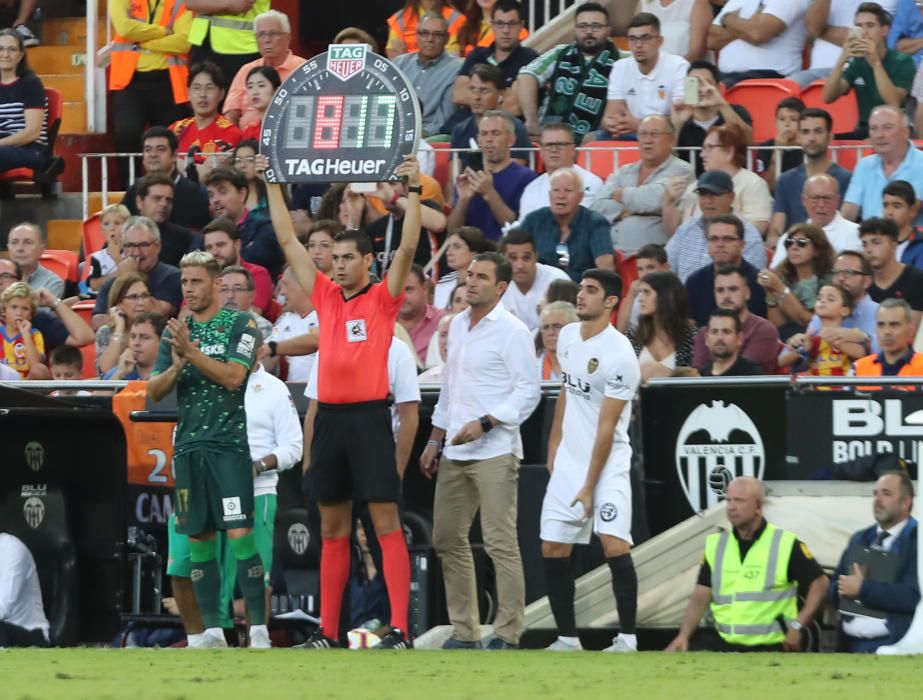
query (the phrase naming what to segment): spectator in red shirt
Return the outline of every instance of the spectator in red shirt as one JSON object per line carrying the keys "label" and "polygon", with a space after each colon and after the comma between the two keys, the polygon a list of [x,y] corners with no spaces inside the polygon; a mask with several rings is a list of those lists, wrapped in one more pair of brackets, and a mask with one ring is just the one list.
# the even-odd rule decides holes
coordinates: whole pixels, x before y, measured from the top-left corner
{"label": "spectator in red shirt", "polygon": [[224,97],[227,83],[218,66],[210,61],[204,61],[192,66],[189,72],[188,91],[194,116],[176,121],[170,127],[179,140],[179,152],[188,153],[192,150],[196,152],[195,162],[198,167],[200,177],[204,177],[211,169],[221,164],[214,159],[206,159],[206,155],[229,151],[241,141],[242,135],[238,127],[218,111]]}
{"label": "spectator in red shirt", "polygon": [[439,320],[446,313],[446,309],[438,309],[429,303],[426,287],[426,279],[422,266],[414,263],[406,280],[404,287],[404,300],[398,315],[398,323],[407,330],[412,340],[418,366],[421,366],[426,359],[428,347],[431,339],[438,327]]}
{"label": "spectator in red shirt", "polygon": [[253,303],[259,310],[261,314],[265,314],[272,298],[273,288],[273,281],[265,267],[242,259],[240,255],[241,247],[241,241],[239,229],[232,220],[222,217],[213,221],[202,230],[204,250],[214,256],[222,270],[230,266],[241,266],[247,269],[253,278],[255,295]]}

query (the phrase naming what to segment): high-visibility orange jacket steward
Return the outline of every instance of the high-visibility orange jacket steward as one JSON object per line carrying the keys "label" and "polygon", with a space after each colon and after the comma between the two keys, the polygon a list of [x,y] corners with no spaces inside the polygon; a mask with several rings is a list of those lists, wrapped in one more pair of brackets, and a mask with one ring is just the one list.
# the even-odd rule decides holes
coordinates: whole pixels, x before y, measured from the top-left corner
{"label": "high-visibility orange jacket steward", "polygon": [[188,37],[194,15],[181,0],[109,0],[109,12],[114,31],[109,82],[109,90],[122,90],[130,84],[136,71],[168,70],[174,99],[177,104],[188,101],[187,86],[188,78],[187,55],[190,48]]}

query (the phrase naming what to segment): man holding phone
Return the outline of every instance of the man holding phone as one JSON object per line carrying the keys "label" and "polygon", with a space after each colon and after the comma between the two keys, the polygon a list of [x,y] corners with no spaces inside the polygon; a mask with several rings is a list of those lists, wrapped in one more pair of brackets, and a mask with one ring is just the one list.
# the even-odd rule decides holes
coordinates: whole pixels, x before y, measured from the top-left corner
{"label": "man holding phone", "polygon": [[912,86],[916,70],[913,59],[909,56],[887,47],[886,41],[891,25],[891,17],[878,3],[864,2],[857,9],[855,17],[855,27],[851,28],[838,60],[824,84],[823,97],[825,103],[832,103],[851,89],[855,89],[859,112],[858,124],[853,132],[835,134],[836,139],[864,139],[868,137],[870,114],[875,107],[885,104],[900,110]]}

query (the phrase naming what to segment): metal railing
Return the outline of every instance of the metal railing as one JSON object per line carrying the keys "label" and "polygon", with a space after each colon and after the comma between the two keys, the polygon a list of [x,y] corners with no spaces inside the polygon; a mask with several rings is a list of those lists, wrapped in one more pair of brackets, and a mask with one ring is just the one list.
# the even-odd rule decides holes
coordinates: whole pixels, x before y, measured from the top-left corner
{"label": "metal railing", "polygon": [[[82,176],[82,212],[84,220],[90,216],[89,207],[91,162],[99,162],[100,190],[103,203],[107,202],[110,189],[110,172],[112,165],[111,160],[121,158],[129,158],[129,181],[134,182],[136,174],[136,159],[141,157],[141,153],[80,153]],[[638,146],[635,142],[613,141],[611,146],[578,147],[578,163],[581,161],[579,154],[586,154],[586,169],[593,171],[592,162],[594,153],[606,153],[605,157],[612,160],[614,170],[621,166],[621,155],[631,153],[630,161],[637,161]],[[476,152],[469,148],[436,149],[435,154],[448,153],[450,157],[449,181],[454,182],[460,171],[461,155]],[[840,154],[853,150],[857,162],[869,148],[869,144],[846,144],[830,146],[834,163],[840,159]],[[748,148],[747,167],[752,170],[757,153],[761,151],[790,151],[793,147],[777,146],[752,146]],[[702,149],[698,147],[684,147],[675,149],[676,153],[683,151],[688,153],[691,165],[695,168]],[[535,168],[540,149],[533,146],[529,148],[513,148],[514,151],[526,151],[529,155],[529,166]],[[777,157],[774,163],[777,177],[782,173],[782,157]],[[181,157],[186,154],[177,154]]]}
{"label": "metal railing", "polygon": [[563,11],[570,7],[588,1],[586,0],[528,0],[527,7],[527,27],[531,35],[538,29],[547,24]]}

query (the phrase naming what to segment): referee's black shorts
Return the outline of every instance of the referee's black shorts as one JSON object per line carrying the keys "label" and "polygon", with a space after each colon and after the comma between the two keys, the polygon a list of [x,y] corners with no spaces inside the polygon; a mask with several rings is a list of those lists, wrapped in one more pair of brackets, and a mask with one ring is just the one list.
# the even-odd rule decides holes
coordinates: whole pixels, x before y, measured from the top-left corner
{"label": "referee's black shorts", "polygon": [[340,404],[318,403],[312,443],[310,472],[315,496],[320,504],[329,504],[350,501],[399,501],[400,482],[395,459],[395,445],[388,401],[373,401],[360,403]]}

